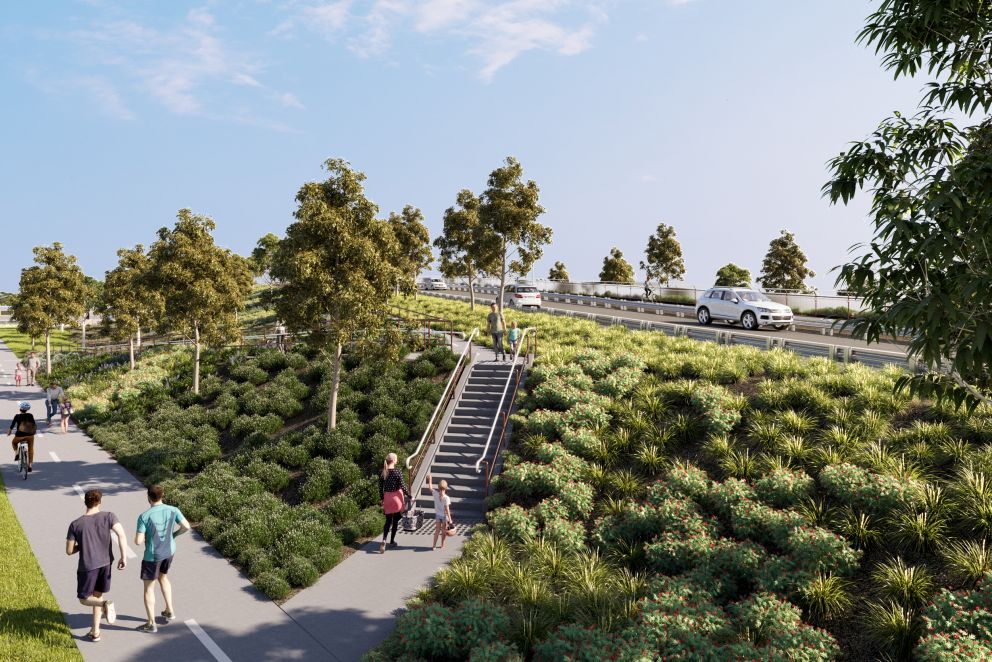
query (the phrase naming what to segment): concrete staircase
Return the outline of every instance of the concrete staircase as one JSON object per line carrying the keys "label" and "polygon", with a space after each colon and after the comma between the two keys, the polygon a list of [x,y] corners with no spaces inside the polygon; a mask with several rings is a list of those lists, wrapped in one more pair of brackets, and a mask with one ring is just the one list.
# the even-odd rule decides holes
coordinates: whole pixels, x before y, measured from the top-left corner
{"label": "concrete staircase", "polygon": [[[473,365],[465,386],[456,403],[454,411],[431,463],[430,469],[435,484],[442,479],[447,481],[453,519],[459,524],[468,524],[482,521],[485,513],[485,473],[476,473],[474,466],[483,451],[491,427],[498,413],[497,407],[513,363],[482,361]],[[425,524],[434,518],[433,498],[425,482],[414,505],[425,512]]]}

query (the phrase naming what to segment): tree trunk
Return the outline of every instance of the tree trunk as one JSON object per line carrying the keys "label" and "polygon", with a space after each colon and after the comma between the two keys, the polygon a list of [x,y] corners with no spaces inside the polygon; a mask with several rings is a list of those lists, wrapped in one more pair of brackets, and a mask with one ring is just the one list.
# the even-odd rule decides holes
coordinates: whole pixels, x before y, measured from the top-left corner
{"label": "tree trunk", "polygon": [[500,315],[502,315],[504,306],[504,293],[505,289],[507,272],[506,261],[507,256],[506,253],[506,243],[504,239],[503,246],[500,279],[500,284],[498,292],[498,298],[497,302]]}
{"label": "tree trunk", "polygon": [[82,337],[81,341],[82,349],[85,353],[86,347],[86,327],[87,325],[84,319],[81,324]]}
{"label": "tree trunk", "polygon": [[327,417],[327,431],[330,432],[336,428],[336,409],[339,385],[340,381],[340,371],[343,346],[341,342],[337,343],[333,367],[332,389],[328,404]]}
{"label": "tree trunk", "polygon": [[200,336],[198,324],[194,324],[194,363],[193,386],[193,393],[198,395],[199,391],[200,363]]}
{"label": "tree trunk", "polygon": [[136,340],[136,345],[140,350],[142,343],[142,335],[141,331],[140,320],[137,327]]}
{"label": "tree trunk", "polygon": [[51,351],[50,334],[50,330],[46,330],[45,334],[46,354],[46,375],[49,376],[51,375]]}
{"label": "tree trunk", "polygon": [[31,338],[31,350],[34,351],[36,350],[36,339],[33,335]]}
{"label": "tree trunk", "polygon": [[475,307],[475,299],[474,284],[475,278],[473,275],[469,275],[468,280],[469,289],[470,297],[470,310],[474,311]]}
{"label": "tree trunk", "polygon": [[132,371],[135,367],[135,339],[133,334],[129,336],[129,360],[130,368]]}

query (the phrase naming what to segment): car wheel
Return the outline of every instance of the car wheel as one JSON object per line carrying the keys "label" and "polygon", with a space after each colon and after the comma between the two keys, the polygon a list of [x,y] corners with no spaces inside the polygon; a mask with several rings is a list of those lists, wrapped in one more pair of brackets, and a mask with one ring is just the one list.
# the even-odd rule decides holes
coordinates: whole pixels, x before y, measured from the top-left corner
{"label": "car wheel", "polygon": [[781,331],[786,329],[790,325],[776,325],[773,327],[777,330]]}
{"label": "car wheel", "polygon": [[741,324],[744,329],[749,330],[756,330],[758,327],[758,321],[756,316],[753,312],[749,311],[745,311],[741,318]]}
{"label": "car wheel", "polygon": [[708,310],[706,307],[700,307],[697,312],[697,319],[701,325],[708,325],[712,323],[712,319]]}

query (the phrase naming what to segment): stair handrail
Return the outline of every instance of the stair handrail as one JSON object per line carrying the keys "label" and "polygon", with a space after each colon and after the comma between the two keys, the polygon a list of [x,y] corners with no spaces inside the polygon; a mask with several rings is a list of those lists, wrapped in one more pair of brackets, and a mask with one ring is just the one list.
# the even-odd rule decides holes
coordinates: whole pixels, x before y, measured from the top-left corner
{"label": "stair handrail", "polygon": [[[498,423],[502,420],[502,424],[499,438],[496,448],[497,455],[503,442],[508,421],[508,410],[512,407],[528,358],[536,353],[537,342],[536,337],[536,329],[529,327],[523,330],[514,353],[511,370],[507,377],[499,402],[496,409],[497,413],[490,428],[486,443],[475,466],[475,472],[480,474],[482,465],[486,464],[486,474],[485,489],[488,496],[490,478],[496,463],[494,458],[491,464],[486,458]],[[517,360],[526,341],[526,349],[524,365],[518,365]],[[508,406],[504,409],[504,405],[511,383],[514,383],[511,400]]]}
{"label": "stair handrail", "polygon": [[[420,452],[432,443],[441,420],[441,416],[454,396],[455,387],[459,381],[466,364],[465,359],[467,355],[472,360],[472,347],[473,341],[480,330],[476,327],[470,334],[455,366],[448,380],[436,407],[415,450],[408,456],[405,464],[408,471],[408,484],[412,490],[414,477],[419,470],[425,454]],[[415,465],[413,462],[416,457]]]}

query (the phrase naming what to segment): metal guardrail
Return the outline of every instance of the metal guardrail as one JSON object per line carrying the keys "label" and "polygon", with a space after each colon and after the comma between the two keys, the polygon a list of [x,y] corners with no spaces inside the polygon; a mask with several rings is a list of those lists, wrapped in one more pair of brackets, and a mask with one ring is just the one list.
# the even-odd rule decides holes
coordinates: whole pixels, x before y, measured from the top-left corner
{"label": "metal guardrail", "polygon": [[[621,325],[633,330],[663,332],[672,337],[683,336],[693,339],[727,345],[744,345],[769,350],[777,347],[791,351],[808,358],[821,357],[844,363],[857,362],[873,367],[883,367],[887,365],[897,365],[914,371],[918,370],[918,361],[902,353],[782,338],[766,335],[751,334],[734,330],[634,319],[591,312],[569,311],[549,308],[536,311],[559,316],[564,316],[590,320],[605,325]],[[433,296],[460,300],[468,298],[464,295],[447,293],[432,293]]]}
{"label": "metal guardrail", "polygon": [[[505,440],[505,434],[509,419],[509,414],[512,409],[526,365],[536,355],[537,345],[536,330],[531,327],[524,329],[513,357],[513,366],[504,386],[497,408],[497,414],[492,423],[485,445],[475,466],[475,472],[480,474],[482,465],[485,465],[485,495],[489,494],[490,481],[500,451]],[[500,432],[494,452],[492,462],[487,459],[489,449],[497,425],[501,422]],[[517,360],[526,341],[527,350],[524,355],[524,364],[518,364]],[[513,386],[510,402],[506,404],[506,397],[512,382]]]}
{"label": "metal guardrail", "polygon": [[[408,478],[407,482],[412,494],[419,494],[419,486],[413,486],[414,479],[420,468],[426,454],[426,449],[436,441],[436,434],[446,409],[448,405],[454,397],[456,388],[466,367],[473,357],[472,346],[479,329],[475,328],[468,337],[466,344],[448,380],[444,390],[423,434],[415,450],[408,457],[405,464],[408,471]],[[467,355],[468,362],[464,361]]]}

